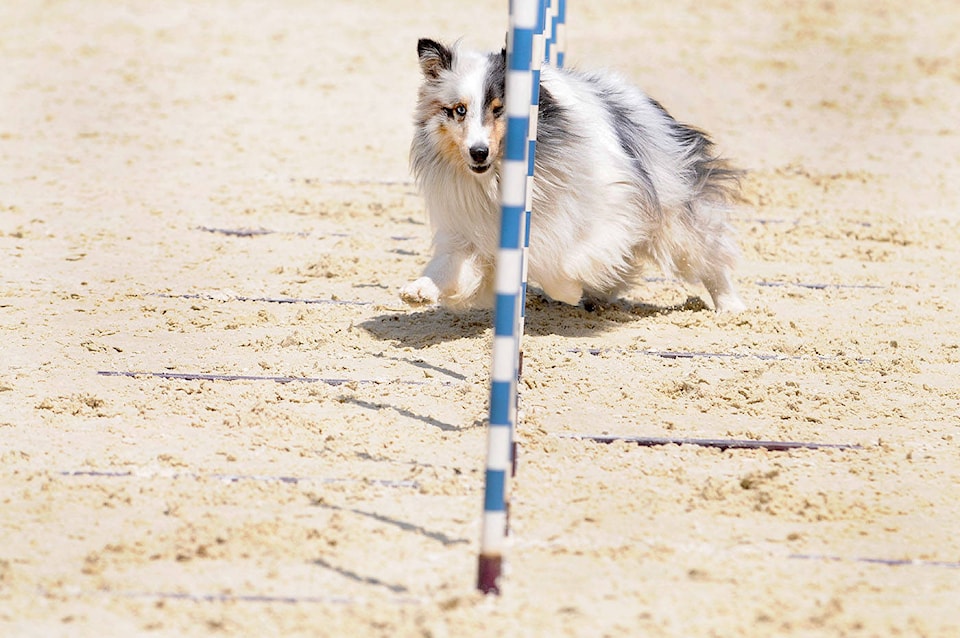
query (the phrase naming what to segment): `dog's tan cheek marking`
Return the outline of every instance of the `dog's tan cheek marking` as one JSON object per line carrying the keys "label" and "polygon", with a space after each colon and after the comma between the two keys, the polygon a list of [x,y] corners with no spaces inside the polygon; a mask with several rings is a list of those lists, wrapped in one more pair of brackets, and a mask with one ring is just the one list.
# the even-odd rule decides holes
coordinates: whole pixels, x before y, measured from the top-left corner
{"label": "dog's tan cheek marking", "polygon": [[491,139],[491,155],[494,157],[498,156],[503,139],[506,132],[506,117],[502,117],[498,119],[494,119],[493,123]]}
{"label": "dog's tan cheek marking", "polygon": [[503,105],[500,99],[496,98],[488,105],[484,114],[484,122],[490,125],[495,125],[498,121],[498,119],[495,114],[498,109],[501,109],[501,116],[499,120],[505,121],[505,116],[502,112]]}
{"label": "dog's tan cheek marking", "polygon": [[441,155],[451,162],[457,162],[461,160],[459,127],[452,127],[446,123],[442,123],[438,129],[441,137],[439,148]]}
{"label": "dog's tan cheek marking", "polygon": [[449,107],[438,99],[432,99],[427,107],[429,114],[428,119],[436,121],[436,132],[439,138],[438,151],[447,161],[454,163],[463,161],[460,150],[462,142],[462,128],[456,121],[451,119],[446,112]]}

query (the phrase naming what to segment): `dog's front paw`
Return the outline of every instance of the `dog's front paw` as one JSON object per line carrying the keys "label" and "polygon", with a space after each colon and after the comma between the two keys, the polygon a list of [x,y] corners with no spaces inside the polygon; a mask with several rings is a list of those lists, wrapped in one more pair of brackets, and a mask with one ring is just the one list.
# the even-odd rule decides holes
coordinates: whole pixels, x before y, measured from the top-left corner
{"label": "dog's front paw", "polygon": [[429,277],[422,277],[408,284],[400,289],[400,296],[403,301],[410,305],[417,306],[437,303],[440,295],[440,291],[434,282]]}

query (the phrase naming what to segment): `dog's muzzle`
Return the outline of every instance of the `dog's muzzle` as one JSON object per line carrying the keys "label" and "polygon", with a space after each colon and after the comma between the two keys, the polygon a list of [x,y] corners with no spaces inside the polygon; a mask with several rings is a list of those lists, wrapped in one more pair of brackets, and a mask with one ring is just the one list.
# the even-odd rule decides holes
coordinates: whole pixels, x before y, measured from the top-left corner
{"label": "dog's muzzle", "polygon": [[489,148],[485,145],[479,144],[470,147],[469,154],[472,161],[470,168],[474,173],[481,174],[486,172],[490,167],[490,163],[488,162],[489,154]]}

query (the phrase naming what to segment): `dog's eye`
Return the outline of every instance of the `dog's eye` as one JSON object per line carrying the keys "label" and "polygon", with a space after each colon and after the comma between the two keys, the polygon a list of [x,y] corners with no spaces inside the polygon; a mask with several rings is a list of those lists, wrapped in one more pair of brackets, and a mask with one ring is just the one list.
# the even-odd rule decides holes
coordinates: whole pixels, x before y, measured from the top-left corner
{"label": "dog's eye", "polygon": [[497,106],[492,109],[492,113],[495,118],[497,118],[501,117],[504,111],[504,107],[502,106]]}
{"label": "dog's eye", "polygon": [[466,106],[461,103],[453,107],[445,107],[442,109],[444,113],[448,118],[453,119],[460,119],[464,118],[467,112]]}

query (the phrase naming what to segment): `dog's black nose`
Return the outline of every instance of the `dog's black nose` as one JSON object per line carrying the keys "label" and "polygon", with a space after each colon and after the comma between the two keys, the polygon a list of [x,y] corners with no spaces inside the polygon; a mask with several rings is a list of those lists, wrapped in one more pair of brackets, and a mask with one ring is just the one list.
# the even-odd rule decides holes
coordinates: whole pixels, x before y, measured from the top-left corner
{"label": "dog's black nose", "polygon": [[489,155],[489,147],[482,145],[477,145],[470,148],[470,155],[472,159],[476,162],[480,163],[486,161]]}

